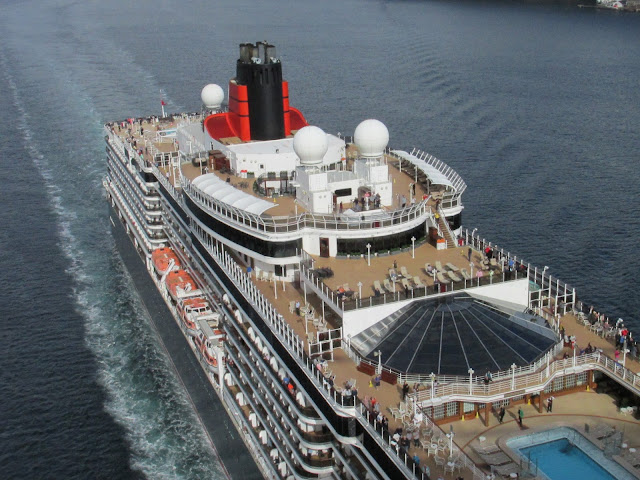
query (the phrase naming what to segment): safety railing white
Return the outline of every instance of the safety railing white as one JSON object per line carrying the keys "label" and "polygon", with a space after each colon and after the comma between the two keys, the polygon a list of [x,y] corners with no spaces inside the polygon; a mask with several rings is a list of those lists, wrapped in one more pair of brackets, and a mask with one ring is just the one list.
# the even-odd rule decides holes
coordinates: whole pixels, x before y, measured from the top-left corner
{"label": "safety railing white", "polygon": [[381,210],[379,214],[370,214],[363,217],[351,217],[336,214],[330,215],[323,215],[306,212],[292,216],[279,216],[257,215],[235,208],[208,195],[191,183],[187,178],[182,177],[182,188],[196,204],[208,213],[216,217],[223,217],[243,225],[255,231],[271,233],[288,233],[298,231],[302,229],[341,230],[346,231],[378,229],[401,225],[418,220],[426,220],[428,210],[425,199],[417,204],[397,210]]}
{"label": "safety railing white", "polygon": [[487,248],[491,250],[494,258],[498,259],[505,269],[520,272],[525,272],[532,282],[540,286],[540,290],[530,292],[530,308],[553,324],[558,315],[563,315],[574,310],[577,304],[576,293],[575,289],[559,279],[547,273],[548,267],[540,268],[518,257],[477,235],[475,228],[471,232],[466,228],[461,228],[460,238],[464,238],[465,243],[484,253]]}
{"label": "safety railing white", "polygon": [[[550,380],[559,373],[563,375],[582,372],[591,369],[596,369],[606,372],[635,392],[640,391],[640,380],[639,376],[619,363],[600,352],[578,355],[568,358],[551,361],[552,353],[545,355],[546,365],[540,365],[540,361],[521,369],[521,373],[516,373],[516,368],[493,377],[492,381],[486,382],[482,376],[467,377],[466,381],[461,377],[456,377],[455,381],[445,383],[447,379],[440,383],[434,380],[426,385],[426,389],[410,395],[411,400],[418,405],[428,406],[445,401],[484,402],[543,390]],[[532,371],[537,367],[539,371]]]}

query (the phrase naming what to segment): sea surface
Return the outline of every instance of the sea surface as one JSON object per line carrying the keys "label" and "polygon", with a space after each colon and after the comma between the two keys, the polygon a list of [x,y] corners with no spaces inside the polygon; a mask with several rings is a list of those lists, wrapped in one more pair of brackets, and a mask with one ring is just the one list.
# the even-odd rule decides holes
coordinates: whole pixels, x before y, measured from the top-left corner
{"label": "sea surface", "polygon": [[637,251],[640,225],[640,16],[557,5],[483,1],[283,0],[150,1],[0,0],[0,271],[0,477],[4,479],[224,478],[216,457],[174,375],[114,249],[101,182],[106,170],[102,123],[159,112],[162,97],[169,111],[199,111],[201,87],[212,81],[224,86],[234,74],[239,43],[267,40],[276,44],[290,88],[290,101],[313,123],[330,132],[352,134],[359,121],[376,117],[389,127],[392,146],[405,149],[419,147],[451,164],[467,182],[463,223],[483,236],[574,286],[584,302],[640,328],[640,256]]}

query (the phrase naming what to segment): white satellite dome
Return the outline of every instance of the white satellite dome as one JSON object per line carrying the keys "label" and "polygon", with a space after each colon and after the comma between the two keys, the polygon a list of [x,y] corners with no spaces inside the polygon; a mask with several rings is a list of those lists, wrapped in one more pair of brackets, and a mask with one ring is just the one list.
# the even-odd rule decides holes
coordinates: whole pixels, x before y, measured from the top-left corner
{"label": "white satellite dome", "polygon": [[306,126],[297,131],[293,139],[293,148],[296,154],[300,159],[302,165],[315,165],[320,164],[328,149],[328,141],[326,133],[318,127],[314,126]]}
{"label": "white satellite dome", "polygon": [[361,122],[357,127],[354,133],[354,142],[358,148],[362,156],[367,157],[382,157],[389,140],[389,133],[387,128],[381,121],[374,119],[368,119]]}
{"label": "white satellite dome", "polygon": [[208,84],[202,89],[201,94],[201,99],[203,103],[207,109],[218,109],[221,105],[224,99],[224,91],[219,85],[215,84]]}

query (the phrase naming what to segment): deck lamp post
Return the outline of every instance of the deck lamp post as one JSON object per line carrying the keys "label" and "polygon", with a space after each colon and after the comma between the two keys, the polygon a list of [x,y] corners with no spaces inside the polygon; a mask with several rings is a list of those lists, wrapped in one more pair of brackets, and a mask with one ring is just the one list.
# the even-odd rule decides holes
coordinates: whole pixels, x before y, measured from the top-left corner
{"label": "deck lamp post", "polygon": [[433,401],[433,399],[435,394],[434,390],[435,384],[435,375],[432,371],[430,374],[431,386],[431,397]]}
{"label": "deck lamp post", "polygon": [[360,303],[361,305],[362,293],[362,282],[358,282],[357,286],[358,286],[359,295]]}
{"label": "deck lamp post", "polygon": [[277,280],[275,276],[274,275],[273,281],[274,279],[274,292],[275,298],[277,301]]}
{"label": "deck lamp post", "polygon": [[469,395],[472,395],[473,379],[474,370],[471,368],[470,367],[468,371],[469,375]]}
{"label": "deck lamp post", "polygon": [[415,258],[415,240],[416,240],[415,236],[413,236],[411,237],[412,245],[412,258],[416,259]]}
{"label": "deck lamp post", "polygon": [[512,372],[512,382],[511,389],[514,390],[515,390],[515,371],[517,367],[517,366],[514,362],[511,366]]}
{"label": "deck lamp post", "polygon": [[450,425],[450,431],[446,436],[449,440],[449,456],[450,458],[453,457],[453,440],[454,436],[453,425]]}
{"label": "deck lamp post", "polygon": [[471,237],[471,242],[472,246],[475,246],[474,240],[473,239],[474,235],[477,230],[477,228],[475,228],[472,230]]}
{"label": "deck lamp post", "polygon": [[377,370],[377,374],[380,375],[382,371],[381,354],[382,353],[381,350],[377,350],[379,351],[374,352],[374,356],[378,357],[378,363]]}
{"label": "deck lamp post", "polygon": [[542,273],[541,282],[541,286],[544,291],[544,278],[545,274],[549,267],[545,265]]}
{"label": "deck lamp post", "polygon": [[367,249],[367,256],[368,266],[370,266],[370,254],[371,244],[369,243],[366,245]]}
{"label": "deck lamp post", "polygon": [[627,342],[626,338],[625,338],[623,346],[623,361],[622,363],[623,367],[625,366],[626,362],[626,354],[630,352],[630,351],[627,347]]}
{"label": "deck lamp post", "polygon": [[473,275],[474,263],[472,262],[469,263],[470,271],[470,275],[473,279]]}

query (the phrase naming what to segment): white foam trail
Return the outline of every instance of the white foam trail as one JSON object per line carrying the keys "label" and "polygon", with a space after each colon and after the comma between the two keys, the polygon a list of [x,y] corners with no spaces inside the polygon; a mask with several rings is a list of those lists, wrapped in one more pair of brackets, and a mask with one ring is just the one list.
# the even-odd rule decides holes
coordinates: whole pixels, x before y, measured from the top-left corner
{"label": "white foam trail", "polygon": [[[77,311],[86,319],[87,343],[99,362],[99,381],[107,392],[106,409],[119,424],[124,427],[132,450],[131,465],[150,478],[193,478],[212,475],[216,468],[207,440],[178,383],[170,372],[171,370],[149,330],[148,319],[137,306],[135,296],[126,293],[117,299],[127,307],[114,312],[109,304],[115,299],[104,297],[110,293],[118,296],[118,291],[129,292],[133,289],[129,283],[117,290],[109,289],[109,279],[99,275],[113,258],[112,241],[106,236],[96,245],[87,244],[75,236],[81,206],[66,208],[63,189],[50,160],[39,150],[32,126],[33,120],[23,100],[15,79],[11,75],[5,51],[0,50],[0,66],[9,89],[13,105],[18,114],[15,120],[25,150],[44,181],[49,199],[58,224],[58,245],[69,261],[68,272],[74,280],[74,290]],[[97,122],[94,108],[86,108],[91,102],[87,97],[76,95],[76,99],[91,116],[92,124]],[[98,189],[100,170],[95,167],[88,172],[91,178],[80,178],[80,182],[88,182]],[[140,350],[139,341],[143,344],[143,361],[137,370],[131,366]],[[131,325],[136,322],[146,324],[137,337],[129,334]],[[165,397],[161,404],[156,406],[158,390],[153,381],[162,381],[160,388]],[[132,371],[140,376],[143,386],[131,381]],[[94,228],[106,228],[106,215],[104,221],[97,221]],[[167,425],[158,425],[158,416],[167,421]],[[136,315],[131,319],[130,310],[132,304]],[[103,269],[94,269],[96,262]],[[126,283],[122,274],[119,283]]]}

